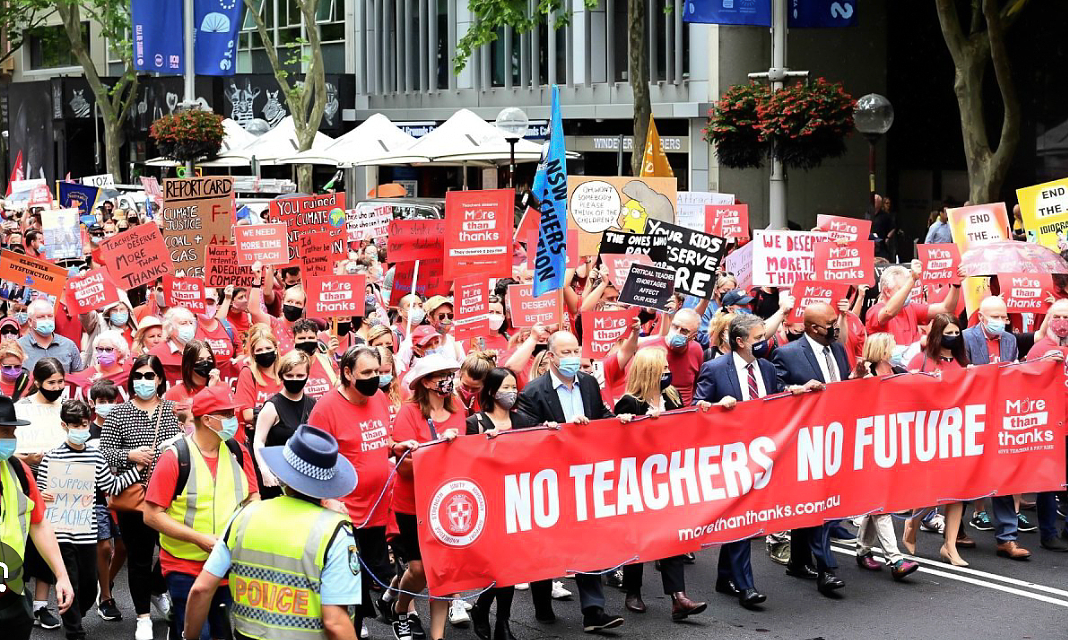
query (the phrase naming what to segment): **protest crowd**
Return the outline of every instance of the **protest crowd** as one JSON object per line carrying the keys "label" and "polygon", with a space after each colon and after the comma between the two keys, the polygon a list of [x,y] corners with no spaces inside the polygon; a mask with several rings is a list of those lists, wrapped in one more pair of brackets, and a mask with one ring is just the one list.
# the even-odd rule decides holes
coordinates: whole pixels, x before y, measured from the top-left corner
{"label": "protest crowd", "polygon": [[[966,305],[967,272],[942,213],[934,242],[917,259],[899,265],[876,218],[830,218],[811,231],[750,230],[747,224],[694,228],[660,217],[634,227],[623,210],[617,230],[590,239],[553,226],[547,201],[516,215],[513,190],[449,193],[444,220],[394,221],[377,233],[331,234],[332,221],[310,230],[269,210],[224,225],[221,240],[177,250],[166,215],[115,214],[109,203],[89,212],[75,260],[54,258],[39,210],[5,211],[0,296],[0,468],[3,546],[23,570],[6,581],[0,605],[2,636],[22,640],[35,625],[85,639],[84,616],[125,623],[112,588],[124,566],[136,618],[130,626],[136,640],[153,639],[153,612],[169,621],[170,638],[368,638],[367,618],[390,622],[396,640],[440,640],[449,626],[468,627],[482,640],[509,640],[512,601],[529,590],[538,624],[551,625],[557,601],[577,599],[586,633],[618,628],[628,615],[648,612],[642,594],[662,587],[674,622],[727,606],[775,606],[754,581],[752,563],[770,561],[824,596],[841,595],[847,581],[877,579],[840,570],[830,541],[855,542],[858,569],[901,581],[917,570],[916,539],[920,532],[944,537],[939,560],[963,567],[978,536],[995,536],[998,557],[1028,560],[1022,534],[1038,530],[1038,545],[1067,552],[1063,494],[1007,494],[865,516],[758,536],[769,557],[753,559],[750,538],[719,544],[718,558],[686,552],[654,561],[661,585],[644,585],[643,561],[512,584],[487,580],[471,605],[459,593],[430,599],[428,621],[416,611],[435,569],[425,547],[428,522],[414,471],[422,449],[472,443],[486,454],[512,430],[579,430],[605,420],[615,429],[650,428],[683,410],[728,422],[747,404],[770,396],[820,394],[852,379],[955,375],[981,365],[1047,359],[1062,361],[1068,350],[1067,274],[1041,274],[1033,311],[1019,311],[1022,296],[1003,274]],[[719,562],[715,585],[687,585],[685,567],[696,562]],[[463,235],[458,219],[487,221],[492,233]],[[501,251],[462,251],[485,241]],[[844,276],[835,276],[835,261],[845,261]]]}

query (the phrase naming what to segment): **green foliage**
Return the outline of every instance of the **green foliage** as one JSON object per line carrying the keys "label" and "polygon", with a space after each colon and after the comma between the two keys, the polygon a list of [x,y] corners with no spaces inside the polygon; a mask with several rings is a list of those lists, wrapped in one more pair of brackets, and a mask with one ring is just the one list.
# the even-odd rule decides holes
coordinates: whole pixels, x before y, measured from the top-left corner
{"label": "green foliage", "polygon": [[155,121],[151,126],[150,133],[162,155],[182,163],[215,157],[220,149],[225,133],[222,123],[222,115],[196,109],[191,109],[163,116]]}

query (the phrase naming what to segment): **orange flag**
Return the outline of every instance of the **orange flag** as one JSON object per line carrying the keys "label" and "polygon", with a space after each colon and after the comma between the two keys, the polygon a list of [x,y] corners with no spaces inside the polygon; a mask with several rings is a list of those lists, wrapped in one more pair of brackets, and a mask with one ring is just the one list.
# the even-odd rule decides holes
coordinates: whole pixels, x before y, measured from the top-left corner
{"label": "orange flag", "polygon": [[640,177],[675,177],[661,145],[660,140],[653,118],[650,117]]}

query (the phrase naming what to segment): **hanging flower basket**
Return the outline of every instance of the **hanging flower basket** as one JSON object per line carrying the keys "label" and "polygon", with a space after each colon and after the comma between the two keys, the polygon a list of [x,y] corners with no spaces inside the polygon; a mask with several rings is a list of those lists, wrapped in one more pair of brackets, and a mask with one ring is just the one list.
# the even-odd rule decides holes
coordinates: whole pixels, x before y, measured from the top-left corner
{"label": "hanging flower basket", "polygon": [[854,130],[853,113],[855,101],[838,83],[830,83],[821,77],[813,83],[793,84],[773,93],[766,86],[754,83],[731,87],[711,109],[705,139],[714,144],[720,163],[730,168],[761,168],[765,159],[775,152],[787,167],[807,170],[819,166],[824,159],[842,156],[845,151],[845,139]]}
{"label": "hanging flower basket", "polygon": [[214,158],[218,153],[225,135],[222,123],[222,116],[214,113],[197,109],[177,112],[160,118],[151,125],[150,134],[162,156],[178,162],[187,162]]}

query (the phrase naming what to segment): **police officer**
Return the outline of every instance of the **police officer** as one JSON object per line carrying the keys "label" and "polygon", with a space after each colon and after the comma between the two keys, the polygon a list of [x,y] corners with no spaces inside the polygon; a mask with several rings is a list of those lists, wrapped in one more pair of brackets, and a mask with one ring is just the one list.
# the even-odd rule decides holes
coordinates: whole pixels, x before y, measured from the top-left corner
{"label": "police officer", "polygon": [[360,567],[351,523],[342,505],[337,505],[340,513],[322,507],[322,501],[336,499],[353,492],[358,478],[351,463],[338,453],[337,441],[324,431],[302,424],[284,446],[261,448],[262,459],[284,488],[283,496],[271,500],[254,502],[238,511],[210,555],[189,594],[183,638],[191,640],[198,638],[213,595],[227,571],[233,604],[234,637],[238,640],[357,640],[358,635],[347,608],[361,603]]}
{"label": "police officer", "polygon": [[73,590],[52,527],[44,519],[45,507],[36,483],[28,467],[13,456],[17,441],[15,435],[16,427],[30,425],[29,421],[17,420],[12,399],[0,395],[0,629],[5,640],[26,640],[30,637],[34,621],[29,597],[26,593],[23,569],[27,537],[31,537],[36,547],[56,577],[55,585],[60,613],[66,612],[73,600]]}

